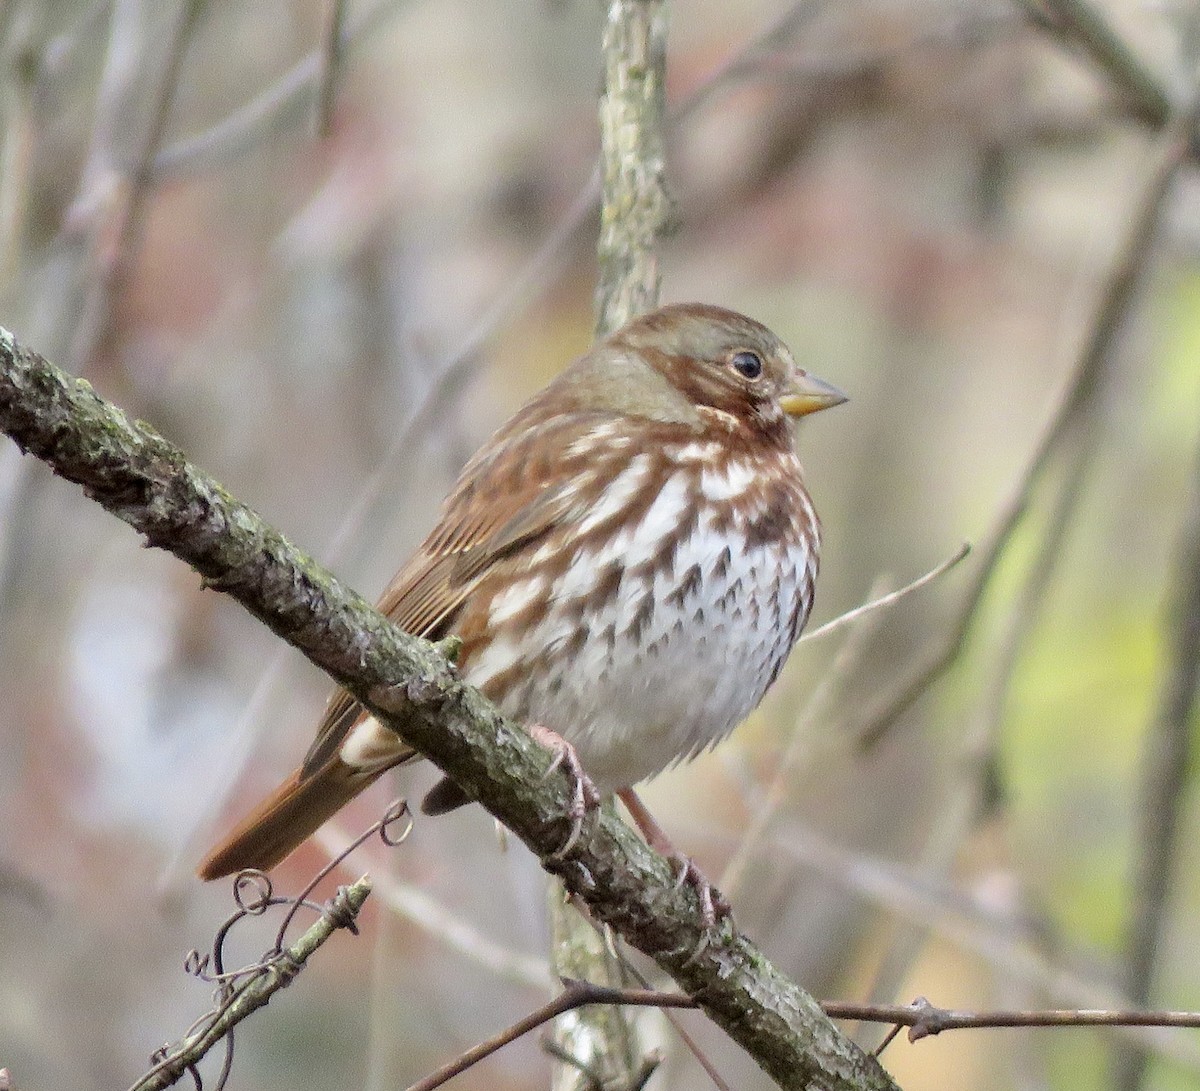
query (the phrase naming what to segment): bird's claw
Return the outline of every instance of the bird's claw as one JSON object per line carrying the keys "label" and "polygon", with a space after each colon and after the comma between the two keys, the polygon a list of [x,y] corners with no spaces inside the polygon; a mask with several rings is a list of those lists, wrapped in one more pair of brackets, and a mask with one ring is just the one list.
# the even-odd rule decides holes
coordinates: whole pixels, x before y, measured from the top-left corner
{"label": "bird's claw", "polygon": [[586,774],[573,745],[556,732],[541,725],[534,725],[528,730],[532,738],[553,752],[553,757],[543,779],[550,776],[561,767],[565,769],[572,782],[572,797],[567,811],[572,823],[570,831],[562,846],[550,855],[551,860],[563,860],[579,840],[586,818],[600,806],[601,795]]}
{"label": "bird's claw", "polygon": [[[725,896],[713,885],[690,857],[677,851],[671,854],[670,858],[677,868],[675,879],[675,889],[678,890],[686,884],[691,886],[695,892],[700,904],[701,915],[706,931],[727,920],[732,917],[732,906]],[[701,954],[707,942],[703,940],[696,954]]]}

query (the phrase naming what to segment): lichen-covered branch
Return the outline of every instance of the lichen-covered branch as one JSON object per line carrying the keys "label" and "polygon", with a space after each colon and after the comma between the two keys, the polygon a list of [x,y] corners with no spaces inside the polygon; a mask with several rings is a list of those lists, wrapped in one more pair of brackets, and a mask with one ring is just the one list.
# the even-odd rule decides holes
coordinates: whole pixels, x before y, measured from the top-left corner
{"label": "lichen-covered branch", "polygon": [[150,427],[130,420],[83,381],[71,378],[0,329],[0,429],[141,534],[150,544],[168,550],[195,568],[211,586],[227,593],[359,698],[368,709],[454,778],[530,847],[594,915],[669,973],[785,1089],[819,1086],[834,1091],[868,1091],[895,1087],[878,1063],[840,1036],[813,999],[778,972],[755,946],[729,923],[706,933],[694,890],[676,886],[671,863],[655,853],[618,819],[604,813],[586,829],[565,860],[553,859],[568,827],[569,777],[563,772],[547,777],[550,754],[462,681],[436,646],[403,633],[195,466]]}
{"label": "lichen-covered branch", "polygon": [[669,219],[670,201],[666,190],[664,130],[665,94],[666,9],[663,0],[609,0],[602,47],[605,69],[600,108],[602,160],[602,197],[598,252],[600,270],[597,291],[597,331],[603,337],[631,318],[657,306],[661,279],[656,244]]}

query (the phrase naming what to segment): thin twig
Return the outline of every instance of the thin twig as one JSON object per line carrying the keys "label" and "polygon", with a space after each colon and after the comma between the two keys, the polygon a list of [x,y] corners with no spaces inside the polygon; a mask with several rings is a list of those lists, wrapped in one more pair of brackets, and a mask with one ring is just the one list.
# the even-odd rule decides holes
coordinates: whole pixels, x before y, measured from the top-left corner
{"label": "thin twig", "polygon": [[490,1039],[467,1051],[451,1062],[409,1087],[406,1091],[432,1091],[501,1048],[565,1013],[593,1005],[696,1008],[697,1002],[690,997],[674,994],[602,987],[585,981],[565,980],[564,990],[559,996]]}
{"label": "thin twig", "polygon": [[[685,1047],[701,1067],[718,1091],[733,1091],[716,1068],[713,1062],[702,1049],[693,1035],[689,1033],[672,1008],[663,1006],[661,1013]],[[627,974],[644,990],[651,991],[651,985],[647,978],[626,956],[620,946],[615,946],[617,953]],[[593,922],[593,926],[602,932],[602,928]]]}
{"label": "thin twig", "polygon": [[[731,898],[741,882],[754,852],[761,848],[765,834],[783,801],[802,758],[812,758],[811,729],[825,709],[831,696],[859,662],[882,616],[859,608],[860,616],[866,616],[866,621],[851,632],[828,668],[822,672],[817,685],[793,722],[787,745],[772,766],[772,776],[765,790],[758,793],[752,805],[752,818],[740,835],[737,845],[726,864],[717,885]],[[837,739],[832,745],[845,745],[846,739],[826,734],[823,739]],[[880,588],[872,587],[871,593],[875,594]]]}
{"label": "thin twig", "polygon": [[[1041,925],[1018,906],[996,908],[942,877],[915,876],[911,868],[833,843],[807,827],[793,825],[770,841],[772,851],[818,873],[824,881],[878,906],[911,925],[926,927],[940,940],[978,957],[997,972],[1048,994],[1062,1007],[1119,1010],[1135,1005],[1107,982],[1047,956],[1044,947],[1054,945]],[[1167,1036],[1134,1029],[1125,1035],[1192,1072],[1200,1072],[1200,1052],[1191,1036]]]}
{"label": "thin twig", "polygon": [[804,632],[799,641],[818,639],[838,630],[843,627],[876,610],[890,606],[915,591],[929,584],[956,566],[966,558],[971,551],[971,544],[965,541],[955,554],[928,572],[896,590],[851,609],[812,630]]}
{"label": "thin twig", "polygon": [[1163,1027],[1200,1028],[1200,1011],[1169,1011],[1067,1009],[967,1011],[938,1008],[922,998],[908,1005],[881,1005],[840,1002],[826,1002],[821,1005],[830,1018],[897,1024],[910,1027],[909,1040],[915,1041],[953,1029],[994,1029],[1020,1027],[1074,1028],[1095,1027]]}

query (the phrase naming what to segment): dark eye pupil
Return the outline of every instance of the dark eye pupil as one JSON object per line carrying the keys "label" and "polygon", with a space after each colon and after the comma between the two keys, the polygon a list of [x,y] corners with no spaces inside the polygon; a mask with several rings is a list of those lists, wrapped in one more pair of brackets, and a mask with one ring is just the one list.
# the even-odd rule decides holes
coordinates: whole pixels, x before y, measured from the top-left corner
{"label": "dark eye pupil", "polygon": [[763,372],[763,363],[758,354],[750,351],[743,351],[733,355],[732,362],[735,369],[743,376],[749,379],[757,379]]}

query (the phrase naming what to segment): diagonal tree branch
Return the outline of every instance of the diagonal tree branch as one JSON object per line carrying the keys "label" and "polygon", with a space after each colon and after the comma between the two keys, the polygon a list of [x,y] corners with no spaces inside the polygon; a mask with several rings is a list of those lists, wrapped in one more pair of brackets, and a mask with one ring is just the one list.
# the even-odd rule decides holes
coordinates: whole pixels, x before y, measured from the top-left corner
{"label": "diagonal tree branch", "polygon": [[71,378],[0,329],[0,429],[145,537],[196,568],[209,586],[224,591],[349,690],[371,711],[456,780],[528,845],[597,918],[657,963],[784,1088],[871,1091],[895,1086],[879,1064],[840,1034],[809,995],[785,978],[731,922],[706,932],[694,890],[675,885],[672,866],[612,815],[600,815],[563,860],[553,858],[568,827],[569,778],[561,772],[546,778],[551,756],[458,677],[440,648],[403,633],[185,458],[183,454],[145,424],[131,422],[120,410],[98,397],[87,382]]}

